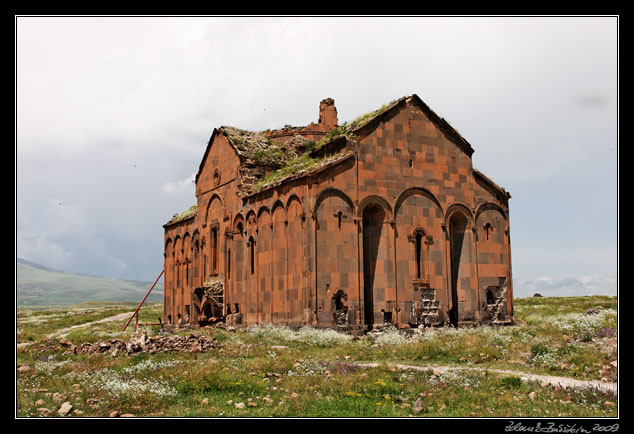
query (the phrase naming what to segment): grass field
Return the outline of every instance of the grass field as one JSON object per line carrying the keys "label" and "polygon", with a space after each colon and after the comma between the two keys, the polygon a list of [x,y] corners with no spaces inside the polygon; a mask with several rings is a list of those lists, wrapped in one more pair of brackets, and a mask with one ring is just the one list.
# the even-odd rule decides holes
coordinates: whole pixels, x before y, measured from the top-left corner
{"label": "grass field", "polygon": [[[284,327],[264,325],[233,331],[205,327],[193,332],[212,336],[220,342],[219,348],[205,353],[164,353],[111,356],[107,354],[66,355],[56,342],[46,340],[47,335],[61,329],[133,310],[134,306],[120,304],[86,305],[64,310],[36,311],[19,310],[17,317],[17,341],[31,343],[17,350],[17,366],[21,368],[16,377],[17,417],[55,416],[64,401],[73,406],[67,417],[108,417],[113,411],[143,417],[528,417],[617,417],[617,395],[591,388],[566,389],[533,381],[522,381],[518,375],[492,373],[501,369],[586,380],[617,381],[617,297],[583,297],[515,299],[517,325],[498,328],[440,329],[409,337],[392,329],[377,337],[365,336],[357,338],[331,331],[308,328],[293,330]],[[116,338],[128,338],[134,330],[121,331],[124,322],[94,324],[73,330],[65,337],[76,345]],[[143,307],[140,322],[155,322],[163,310],[160,304]],[[398,369],[396,364],[418,367],[423,369]],[[150,336],[158,333],[158,326],[147,330]],[[191,330],[180,330],[178,334],[191,334]],[[591,307],[597,313],[585,314]],[[456,368],[442,371],[441,366]]]}

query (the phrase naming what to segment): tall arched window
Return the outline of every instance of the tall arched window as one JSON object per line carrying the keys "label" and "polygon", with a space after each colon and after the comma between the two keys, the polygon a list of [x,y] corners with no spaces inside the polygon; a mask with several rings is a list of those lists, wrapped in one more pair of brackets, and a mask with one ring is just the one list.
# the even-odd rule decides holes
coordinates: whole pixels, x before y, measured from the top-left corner
{"label": "tall arched window", "polygon": [[415,238],[415,247],[416,269],[416,278],[420,280],[423,276],[423,266],[422,262],[423,254],[422,255],[423,236],[422,232],[418,231]]}
{"label": "tall arched window", "polygon": [[424,231],[420,228],[415,228],[408,237],[408,239],[413,245],[413,258],[415,265],[413,272],[413,279],[417,280],[428,279],[426,267],[426,256],[427,244],[431,243],[431,237],[426,236]]}
{"label": "tall arched window", "polygon": [[211,257],[211,274],[218,274],[218,258],[219,238],[218,233],[219,235],[219,228],[217,224],[211,227],[210,239]]}
{"label": "tall arched window", "polygon": [[253,237],[251,236],[248,243],[249,248],[250,264],[250,274],[254,274],[255,270],[255,241]]}

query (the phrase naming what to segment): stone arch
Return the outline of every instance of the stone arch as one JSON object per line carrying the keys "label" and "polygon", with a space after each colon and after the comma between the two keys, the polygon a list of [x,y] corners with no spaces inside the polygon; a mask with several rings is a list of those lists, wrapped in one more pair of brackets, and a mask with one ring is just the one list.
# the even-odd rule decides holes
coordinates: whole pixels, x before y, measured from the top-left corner
{"label": "stone arch", "polygon": [[205,212],[205,217],[204,222],[208,224],[210,216],[210,211],[218,210],[218,217],[224,217],[225,215],[224,202],[221,197],[219,193],[214,193],[210,198],[207,204]]}
{"label": "stone arch", "polygon": [[440,203],[436,197],[432,193],[426,189],[419,187],[410,187],[401,192],[397,198],[394,205],[394,215],[396,216],[403,202],[410,196],[416,194],[427,197],[437,206],[441,213],[443,213],[442,207]]}
{"label": "stone arch", "polygon": [[389,277],[393,262],[391,243],[389,233],[385,224],[391,220],[391,210],[385,206],[386,202],[377,196],[367,198],[360,204],[359,209],[362,222],[362,245],[361,252],[363,260],[362,264],[363,282],[363,323],[370,328],[375,324],[387,321],[391,322],[393,309],[394,296],[389,289]]}
{"label": "stone arch", "polygon": [[263,205],[258,209],[257,213],[257,217],[259,221],[264,212],[268,213],[270,216],[271,212],[268,206],[264,205]]}
{"label": "stone arch", "polygon": [[197,227],[192,234],[191,242],[192,258],[193,274],[192,278],[193,286],[202,285],[200,269],[201,263],[201,247],[202,249],[201,236],[200,232]]}
{"label": "stone arch", "polygon": [[357,216],[361,218],[362,217],[366,207],[370,205],[376,205],[381,206],[386,214],[386,221],[393,221],[393,213],[392,208],[388,201],[382,197],[377,195],[371,195],[364,198],[360,203],[357,209]]}
{"label": "stone arch", "polygon": [[357,263],[357,229],[353,219],[355,210],[352,200],[340,190],[333,188],[326,188],[316,198],[313,216],[314,240],[314,254],[311,259],[315,271],[313,287],[314,294],[306,297],[308,302],[307,306],[317,314],[317,320],[318,324],[332,325],[334,320],[331,301],[333,292],[340,289],[349,294],[353,287],[355,274],[358,270]]}
{"label": "stone arch", "polygon": [[340,190],[333,187],[327,187],[320,192],[315,200],[315,203],[313,209],[313,213],[316,214],[318,209],[321,202],[328,197],[335,196],[341,198],[350,208],[353,213],[355,209],[354,204],[350,197]]}
{"label": "stone arch", "polygon": [[166,254],[170,252],[170,248],[171,249],[173,253],[174,243],[174,241],[170,238],[172,237],[168,237],[165,241],[164,249],[164,253]]}
{"label": "stone arch", "polygon": [[256,223],[258,218],[256,213],[255,210],[251,209],[246,213],[245,218],[245,222],[249,222],[250,220]]}
{"label": "stone arch", "polygon": [[473,217],[468,208],[460,204],[454,204],[447,211],[447,232],[449,244],[449,299],[451,303],[449,310],[449,320],[454,326],[458,326],[461,321],[474,319],[465,316],[475,314],[478,308],[478,301],[475,292],[477,285],[475,269],[475,256],[473,249]]}
{"label": "stone arch", "polygon": [[303,292],[308,291],[303,284],[303,275],[307,264],[305,247],[306,243],[304,225],[305,224],[304,211],[301,200],[297,195],[293,194],[288,200],[286,209],[287,213],[287,263],[288,283],[286,289],[288,296],[288,303],[290,315],[289,322],[296,324],[301,324],[303,320],[303,312],[310,295]]}
{"label": "stone arch", "polygon": [[503,208],[494,203],[484,203],[478,207],[475,219],[476,248],[478,277],[478,288],[481,292],[480,306],[489,313],[484,315],[483,319],[493,321],[507,318],[508,309],[512,309],[512,297],[506,293],[506,288],[511,286],[510,279],[510,253],[508,235],[508,217]]}
{"label": "stone arch", "polygon": [[486,211],[493,210],[498,211],[504,218],[504,220],[508,222],[508,216],[506,212],[502,207],[497,204],[490,202],[486,202],[477,207],[475,214],[475,221],[477,222],[482,213]]}
{"label": "stone arch", "polygon": [[244,229],[248,235],[248,236],[255,235],[257,229],[258,221],[259,220],[255,210],[251,209],[246,213],[244,224]]}
{"label": "stone arch", "polygon": [[241,225],[242,231],[244,231],[244,227],[245,219],[242,213],[238,212],[234,218],[233,221],[232,226],[232,230],[235,234],[239,230],[239,225]]}
{"label": "stone arch", "polygon": [[271,320],[276,323],[288,320],[287,285],[287,227],[288,223],[287,218],[287,211],[281,201],[277,200],[273,205],[271,209],[271,229],[270,250],[271,284],[270,288],[271,292],[270,297]]}
{"label": "stone arch", "polygon": [[178,258],[181,256],[182,248],[182,238],[180,235],[176,235],[174,239],[174,252],[173,252],[175,257]]}
{"label": "stone arch", "polygon": [[298,202],[302,210],[302,212],[304,211],[303,207],[303,203],[301,199],[297,194],[294,193],[290,195],[286,202],[286,208],[287,212],[290,207],[292,202],[294,201]]}
{"label": "stone arch", "polygon": [[286,218],[286,208],[283,203],[280,199],[277,199],[274,203],[271,208],[271,215],[274,215],[279,208],[280,208],[283,210],[284,214],[284,218]]}
{"label": "stone arch", "polygon": [[472,213],[470,209],[466,205],[462,203],[454,203],[448,207],[445,213],[445,224],[448,228],[449,222],[452,217],[456,212],[460,212],[467,220],[469,224],[473,225],[474,218]]}

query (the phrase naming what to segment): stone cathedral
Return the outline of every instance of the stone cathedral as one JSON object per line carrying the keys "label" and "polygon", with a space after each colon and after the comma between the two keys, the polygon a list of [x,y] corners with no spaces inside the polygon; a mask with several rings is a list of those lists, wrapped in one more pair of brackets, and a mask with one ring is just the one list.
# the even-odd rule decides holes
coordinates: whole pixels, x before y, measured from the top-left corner
{"label": "stone cathedral", "polygon": [[327,98],[320,102],[318,121],[309,125],[256,132],[223,125],[213,130],[196,175],[196,204],[164,224],[164,317],[167,324],[197,326],[218,323],[241,326],[265,323],[364,330],[391,325],[399,328],[450,325],[508,324],[513,321],[513,295],[509,225],[509,193],[472,166],[472,145],[416,95],[403,97],[339,126],[334,100]]}

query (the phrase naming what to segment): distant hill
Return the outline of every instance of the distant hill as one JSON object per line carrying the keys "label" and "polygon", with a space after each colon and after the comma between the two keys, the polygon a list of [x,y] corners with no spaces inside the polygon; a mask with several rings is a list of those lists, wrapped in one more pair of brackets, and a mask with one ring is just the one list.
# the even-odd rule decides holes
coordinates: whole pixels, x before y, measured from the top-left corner
{"label": "distant hill", "polygon": [[[111,302],[119,301],[124,302],[140,302],[154,282],[148,282],[107,278],[54,269],[19,258],[17,258],[16,269],[16,297],[17,307],[47,307],[68,306],[86,302],[102,301]],[[163,300],[163,283],[162,278],[155,286],[146,302],[159,302]]]}

